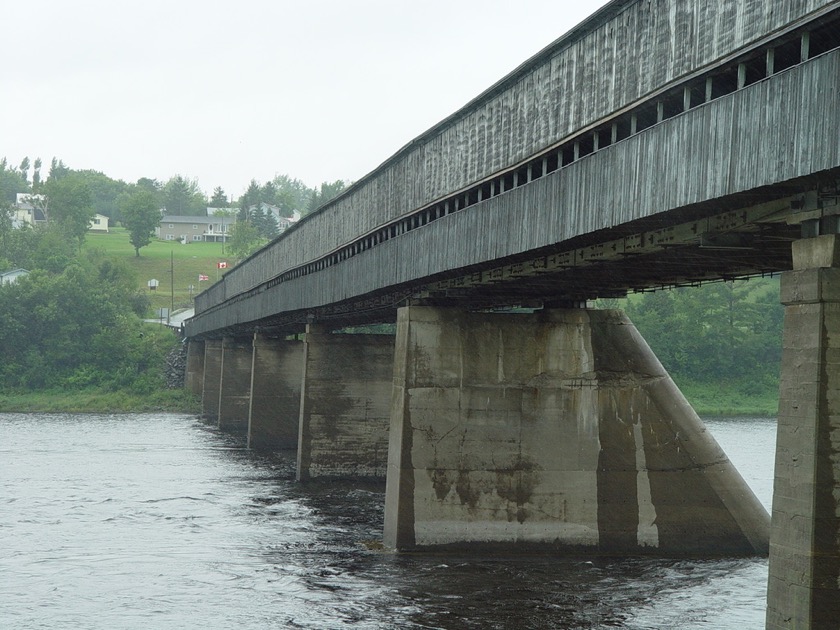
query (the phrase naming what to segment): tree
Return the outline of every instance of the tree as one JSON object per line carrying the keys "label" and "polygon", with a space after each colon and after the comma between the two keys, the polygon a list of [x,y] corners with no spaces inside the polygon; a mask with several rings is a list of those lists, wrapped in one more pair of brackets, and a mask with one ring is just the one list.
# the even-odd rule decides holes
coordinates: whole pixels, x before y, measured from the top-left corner
{"label": "tree", "polygon": [[28,172],[30,168],[30,161],[28,157],[24,157],[19,167],[19,172],[24,181],[28,183]]}
{"label": "tree", "polygon": [[137,314],[142,302],[137,300],[137,280],[128,267],[105,256],[87,252],[82,255],[74,255],[63,268],[54,272],[34,267],[30,275],[13,284],[0,286],[0,350],[4,359],[0,362],[0,388],[72,387],[98,385],[150,391],[163,385],[157,369],[150,373],[147,368],[160,366],[168,346],[164,338],[173,340],[170,334],[144,328]]}
{"label": "tree", "polygon": [[88,230],[94,214],[90,190],[83,176],[72,172],[59,179],[48,179],[44,186],[49,210],[49,222],[54,222],[66,236],[77,241],[80,246]]}
{"label": "tree", "polygon": [[4,259],[10,249],[10,245],[13,227],[11,205],[0,197],[0,269],[7,267],[11,261]]}
{"label": "tree", "polygon": [[107,216],[114,220],[120,220],[120,199],[122,194],[128,191],[129,185],[121,180],[115,180],[98,171],[90,170],[71,171],[85,181],[91,193],[91,201],[94,212]]}
{"label": "tree", "polygon": [[32,192],[36,194],[39,193],[41,184],[41,178],[40,171],[42,166],[42,162],[40,158],[36,158],[34,162],[33,168],[32,185]]}
{"label": "tree", "polygon": [[195,181],[186,179],[180,175],[176,175],[163,186],[163,196],[164,206],[168,214],[186,216],[200,216],[206,213],[207,202]]}
{"label": "tree", "polygon": [[273,183],[276,189],[276,205],[280,208],[282,217],[291,217],[296,212],[302,215],[306,213],[313,190],[308,187],[300,180],[291,178],[287,175],[279,175],[274,178]]}
{"label": "tree", "polygon": [[160,215],[155,197],[152,193],[146,190],[138,189],[131,193],[123,196],[120,201],[120,209],[123,222],[129,233],[130,241],[134,247],[136,257],[140,256],[139,252],[141,248],[150,244],[156,227],[160,221]]}
{"label": "tree", "polygon": [[0,162],[0,202],[4,201],[11,204],[15,203],[17,193],[28,192],[28,185],[24,178],[13,168],[8,167],[7,161],[4,157]]}
{"label": "tree", "polygon": [[57,180],[61,179],[70,173],[70,169],[64,164],[62,160],[53,157],[51,161],[50,171],[47,179]]}
{"label": "tree", "polygon": [[261,246],[261,241],[258,231],[250,222],[242,221],[236,221],[231,228],[230,235],[230,240],[228,246],[230,252],[239,259],[245,258]]}
{"label": "tree", "polygon": [[778,281],[774,279],[754,279],[729,282],[711,283],[695,288],[683,288],[644,294],[627,300],[626,311],[655,353],[675,379],[700,383],[737,382],[746,387],[762,382],[770,383],[778,378],[783,311],[778,299]]}
{"label": "tree", "polygon": [[210,207],[217,208],[223,208],[228,207],[228,201],[227,196],[224,191],[221,187],[216,187],[213,192],[213,194],[209,202]]}
{"label": "tree", "polygon": [[317,188],[312,191],[307,209],[308,214],[331,200],[343,192],[347,185],[343,180],[337,180],[333,182],[325,182],[321,184],[320,188]]}
{"label": "tree", "polygon": [[260,190],[260,200],[265,203],[276,206],[277,204],[277,189],[273,182],[269,181],[262,186]]}
{"label": "tree", "polygon": [[239,199],[239,205],[238,220],[246,222],[250,222],[252,218],[250,212],[252,207],[258,206],[261,200],[261,189],[256,180],[252,179],[247,190]]}
{"label": "tree", "polygon": [[262,239],[269,240],[273,238],[279,234],[279,229],[277,221],[272,212],[266,210],[262,207],[264,203],[260,203],[252,208],[250,212],[250,221],[256,230],[258,234]]}

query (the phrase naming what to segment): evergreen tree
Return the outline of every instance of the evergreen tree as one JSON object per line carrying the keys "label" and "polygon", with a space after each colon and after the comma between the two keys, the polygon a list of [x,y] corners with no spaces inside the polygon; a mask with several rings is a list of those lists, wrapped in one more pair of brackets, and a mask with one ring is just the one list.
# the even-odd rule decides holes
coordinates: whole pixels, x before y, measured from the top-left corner
{"label": "evergreen tree", "polygon": [[342,180],[337,180],[333,182],[323,182],[320,187],[312,191],[307,209],[307,213],[314,211],[334,198],[346,189],[346,183]]}
{"label": "evergreen tree", "polygon": [[69,174],[70,170],[63,162],[62,160],[53,157],[51,161],[50,171],[48,177],[51,180],[59,180]]}
{"label": "evergreen tree", "polygon": [[213,192],[213,194],[209,202],[210,207],[219,208],[223,208],[228,207],[228,203],[227,196],[224,191],[221,187],[216,187]]}
{"label": "evergreen tree", "polygon": [[41,178],[40,171],[42,166],[42,162],[40,158],[36,158],[34,162],[33,170],[32,183],[32,192],[36,194],[40,192],[41,183]]}
{"label": "evergreen tree", "polygon": [[207,203],[196,182],[187,179],[177,174],[163,186],[163,201],[168,215],[201,216],[206,215]]}
{"label": "evergreen tree", "polygon": [[239,199],[239,211],[237,217],[239,221],[250,222],[252,218],[251,213],[253,208],[258,206],[261,200],[261,190],[259,185],[256,180],[252,179],[247,190]]}

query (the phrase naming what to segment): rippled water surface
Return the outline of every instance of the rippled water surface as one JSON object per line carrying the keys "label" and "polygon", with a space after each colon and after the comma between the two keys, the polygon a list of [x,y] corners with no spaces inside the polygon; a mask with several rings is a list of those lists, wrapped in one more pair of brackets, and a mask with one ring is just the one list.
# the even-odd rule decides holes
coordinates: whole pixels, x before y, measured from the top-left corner
{"label": "rippled water surface", "polygon": [[[383,522],[384,484],[295,482],[293,453],[270,458],[250,454],[240,443],[186,416],[170,415],[0,415],[0,628],[30,629],[198,628],[202,629],[327,628],[738,628],[763,628],[767,559],[680,560],[394,555],[377,549]],[[771,502],[775,421],[766,419],[708,420],[710,429],[768,509]]]}

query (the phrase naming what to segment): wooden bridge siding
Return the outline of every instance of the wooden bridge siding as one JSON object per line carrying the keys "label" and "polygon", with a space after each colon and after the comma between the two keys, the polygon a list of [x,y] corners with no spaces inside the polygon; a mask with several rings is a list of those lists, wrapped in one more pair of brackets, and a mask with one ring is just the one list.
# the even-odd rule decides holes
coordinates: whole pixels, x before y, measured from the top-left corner
{"label": "wooden bridge siding", "polygon": [[[687,205],[793,179],[840,166],[840,107],[835,100],[840,92],[840,51],[835,51],[671,119],[528,184],[432,222],[426,226],[390,240],[326,270],[274,287],[247,304],[236,305],[229,314],[201,318],[201,325],[189,334],[199,334],[216,328],[255,320],[282,311],[310,308],[346,299],[389,286],[550,245],[584,234]],[[279,270],[261,269],[267,278]]]}
{"label": "wooden bridge siding", "polygon": [[[655,0],[632,3],[613,3],[618,14],[583,35],[556,41],[552,49],[532,60],[529,71],[497,94],[493,90],[416,140],[352,190],[283,238],[281,242],[228,273],[228,297],[247,290],[279,272],[329,252],[363,233],[515,163],[695,69],[701,68],[831,1],[823,0],[790,0],[786,2],[694,0]],[[199,310],[216,301],[198,299]]]}

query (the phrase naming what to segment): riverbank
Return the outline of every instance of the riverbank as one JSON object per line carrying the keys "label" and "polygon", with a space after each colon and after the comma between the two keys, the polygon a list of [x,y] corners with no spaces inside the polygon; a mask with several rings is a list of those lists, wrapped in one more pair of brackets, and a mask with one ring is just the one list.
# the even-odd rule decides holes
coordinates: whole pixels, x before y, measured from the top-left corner
{"label": "riverbank", "polygon": [[754,387],[745,387],[743,383],[677,383],[683,394],[700,416],[735,416],[776,417],[778,413],[778,385],[773,383],[763,383]]}
{"label": "riverbank", "polygon": [[159,411],[163,412],[200,413],[200,401],[182,389],[167,389],[148,394],[140,394],[124,391],[105,391],[98,389],[86,389],[82,390],[54,390],[19,392],[0,392],[0,412],[99,413],[138,413]]}
{"label": "riverbank", "polygon": [[[161,390],[149,395],[140,395],[132,392],[92,390],[55,390],[7,393],[0,392],[0,412],[40,412],[119,413],[163,411],[185,413],[201,413],[200,400],[180,389]],[[730,384],[699,384],[685,383],[680,386],[683,393],[700,416],[743,416],[776,417],[778,408],[778,389],[772,386],[766,386],[755,392],[743,393],[743,387]]]}

